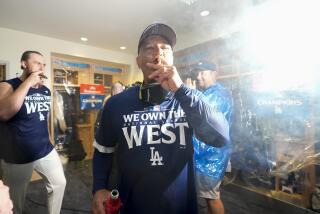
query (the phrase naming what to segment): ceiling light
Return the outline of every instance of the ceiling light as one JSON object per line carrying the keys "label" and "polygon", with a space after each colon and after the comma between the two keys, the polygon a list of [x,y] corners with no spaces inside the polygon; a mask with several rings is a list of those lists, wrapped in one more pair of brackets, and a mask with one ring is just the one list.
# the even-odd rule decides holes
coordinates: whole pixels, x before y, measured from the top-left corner
{"label": "ceiling light", "polygon": [[201,11],[200,14],[202,16],[207,16],[211,13],[207,10],[203,10],[205,11]]}
{"label": "ceiling light", "polygon": [[121,46],[120,48],[121,50],[125,50],[127,48],[125,46]]}
{"label": "ceiling light", "polygon": [[198,0],[179,0],[190,6],[192,4],[196,2]]}
{"label": "ceiling light", "polygon": [[88,38],[84,37],[79,38],[82,39],[80,40],[85,42],[88,41]]}

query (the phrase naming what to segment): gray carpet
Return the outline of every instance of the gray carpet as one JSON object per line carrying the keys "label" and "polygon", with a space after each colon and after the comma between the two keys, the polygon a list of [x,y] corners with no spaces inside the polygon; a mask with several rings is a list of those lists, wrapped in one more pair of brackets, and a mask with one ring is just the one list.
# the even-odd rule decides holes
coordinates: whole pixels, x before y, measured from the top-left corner
{"label": "gray carpet", "polygon": [[[92,197],[91,190],[91,168],[89,163],[79,162],[81,163],[72,163],[67,166],[65,173],[67,181],[67,184],[63,201],[61,213],[62,214],[91,213],[90,210]],[[46,190],[43,182],[41,180],[39,181],[32,182],[29,186],[26,199],[25,208],[25,214],[46,214]]]}
{"label": "gray carpet", "polygon": [[[245,189],[237,185],[230,184],[222,187],[221,192],[221,196],[224,203],[226,214],[276,214],[280,213],[287,214],[285,213],[296,214],[316,214],[310,210],[299,208],[294,206],[265,196]],[[92,177],[91,175],[92,169],[90,160],[85,162],[72,162],[67,165],[65,173],[67,180],[67,184],[62,207],[61,214],[74,214],[91,213],[90,209],[92,197],[91,191],[92,181]],[[42,181],[38,181],[30,183],[25,204],[25,214],[46,214],[46,192],[45,187]],[[205,206],[205,202],[204,201],[199,214],[207,214]]]}

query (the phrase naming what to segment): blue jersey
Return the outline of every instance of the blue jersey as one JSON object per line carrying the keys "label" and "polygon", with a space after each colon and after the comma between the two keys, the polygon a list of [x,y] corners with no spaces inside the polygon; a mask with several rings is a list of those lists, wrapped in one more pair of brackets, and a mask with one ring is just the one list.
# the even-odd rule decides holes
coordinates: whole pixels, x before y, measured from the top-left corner
{"label": "blue jersey", "polygon": [[209,105],[204,102],[198,92],[182,86],[175,94],[171,93],[167,96],[166,100],[159,105],[152,105],[142,102],[139,98],[139,87],[135,87],[110,98],[104,108],[101,119],[101,124],[96,136],[95,151],[93,162],[94,190],[106,188],[111,168],[112,154],[116,145],[119,171],[120,175],[118,186],[120,193],[120,197],[124,205],[120,213],[159,214],[197,213],[197,205],[194,178],[193,149],[192,138],[194,131],[207,142],[212,143],[211,139],[220,140],[221,145],[228,141],[226,134],[228,127],[223,115],[213,112]]}
{"label": "blue jersey", "polygon": [[[230,143],[226,144],[222,147],[218,148],[207,144],[201,141],[195,137],[193,137],[194,148],[195,152],[194,153],[196,173],[205,174],[203,175],[209,176],[218,181],[222,179],[225,173],[226,168],[230,157]],[[231,117],[233,105],[232,99],[229,91],[220,84],[216,82],[216,84],[203,91],[203,93],[208,104],[212,106],[216,111],[223,113],[228,122],[230,128],[231,122]]]}
{"label": "blue jersey", "polygon": [[[30,88],[19,111],[9,120],[6,123],[6,128],[9,133],[7,133],[10,137],[7,138],[8,142],[5,142],[4,160],[10,163],[23,164],[37,160],[45,156],[51,152],[53,148],[52,144],[50,143],[48,129],[48,115],[50,111],[50,106],[51,92],[47,87],[43,86],[39,88]],[[13,90],[16,90],[22,83],[21,79],[16,78],[5,81],[12,86]]]}

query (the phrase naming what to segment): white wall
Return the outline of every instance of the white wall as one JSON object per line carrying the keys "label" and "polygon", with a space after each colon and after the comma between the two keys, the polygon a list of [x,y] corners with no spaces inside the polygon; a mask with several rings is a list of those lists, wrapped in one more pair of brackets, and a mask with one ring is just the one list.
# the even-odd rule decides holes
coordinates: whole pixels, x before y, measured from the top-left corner
{"label": "white wall", "polygon": [[142,80],[142,76],[141,71],[138,70],[135,59],[136,56],[115,51],[95,47],[72,42],[52,38],[38,35],[4,28],[0,28],[0,62],[4,61],[9,63],[9,72],[7,72],[7,79],[16,77],[16,73],[21,74],[20,61],[21,54],[26,50],[37,50],[43,54],[47,63],[47,74],[50,82],[51,76],[51,72],[50,57],[52,52],[76,56],[101,60],[112,62],[128,64],[130,65],[130,70],[128,74],[128,78],[131,83],[137,80]]}

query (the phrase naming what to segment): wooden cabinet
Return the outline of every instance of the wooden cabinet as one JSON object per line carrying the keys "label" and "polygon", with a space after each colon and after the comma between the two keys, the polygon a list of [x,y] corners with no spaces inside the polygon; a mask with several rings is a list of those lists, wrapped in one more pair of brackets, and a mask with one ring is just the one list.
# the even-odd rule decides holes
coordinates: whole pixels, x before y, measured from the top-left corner
{"label": "wooden cabinet", "polygon": [[[54,136],[56,148],[61,152],[71,157],[81,157],[81,150],[86,153],[85,159],[91,159],[93,155],[93,147],[95,124],[97,115],[99,110],[93,109],[94,110],[89,109],[81,110],[80,105],[80,84],[99,84],[104,86],[107,95],[109,94],[112,83],[119,80],[127,84],[127,80],[126,78],[129,65],[108,62],[71,56],[56,53],[52,55],[52,69],[53,101],[54,102],[52,116],[53,119],[51,128],[52,136]],[[58,124],[58,111],[61,110],[64,116],[63,118],[66,128],[61,127],[62,123]]]}
{"label": "wooden cabinet", "polygon": [[6,65],[2,64],[0,64],[0,81],[2,81],[6,79]]}
{"label": "wooden cabinet", "polygon": [[75,68],[74,70],[68,69],[70,70],[56,68],[58,69],[53,69],[53,84],[57,86],[57,85],[72,86],[78,86],[82,83],[87,82],[89,79],[89,75],[87,70],[77,69]]}
{"label": "wooden cabinet", "polygon": [[93,126],[90,124],[76,124],[76,129],[77,137],[80,141],[86,154],[86,159],[91,159],[93,155],[93,146],[92,148],[93,140],[94,140],[93,137],[92,132]]}
{"label": "wooden cabinet", "polygon": [[94,73],[94,84],[99,84],[104,86],[105,87],[111,87],[112,83],[113,83],[113,79],[112,75],[108,74],[96,73]]}

